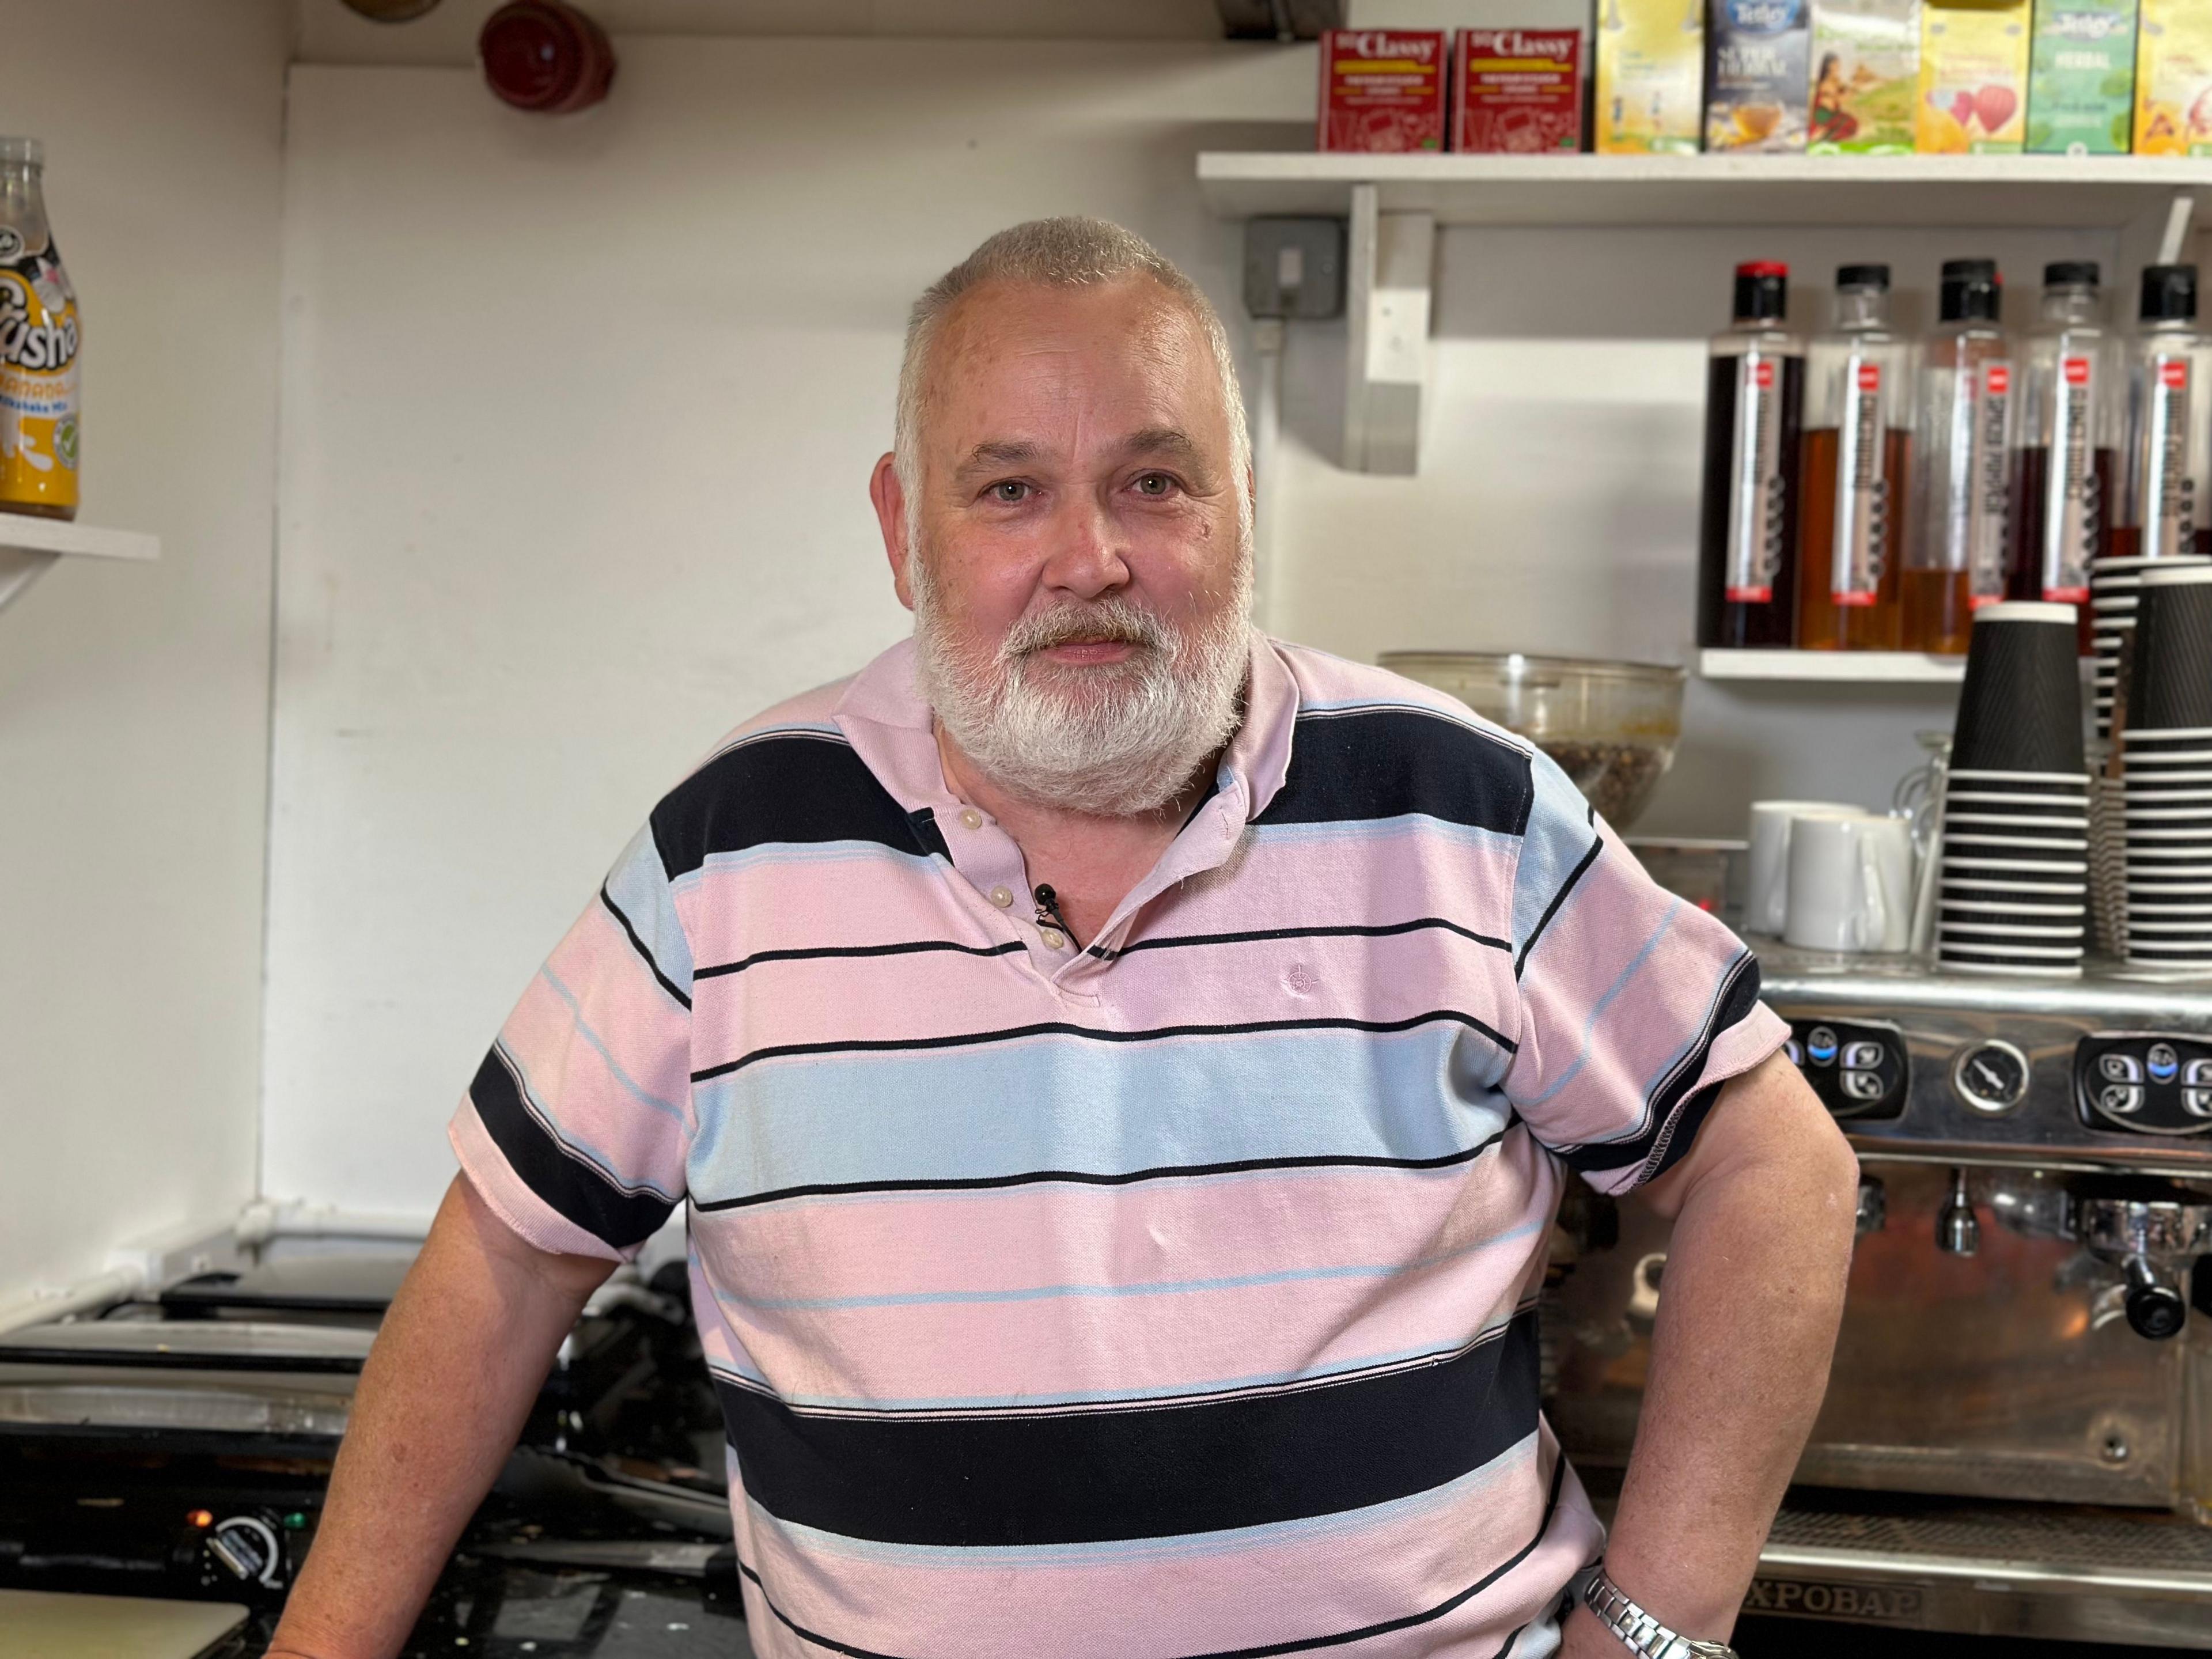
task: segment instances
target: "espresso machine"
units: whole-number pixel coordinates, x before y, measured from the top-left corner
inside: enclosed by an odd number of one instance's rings
[[[1764,1554],[1746,1611],[1964,1633],[2045,1637],[2212,1650],[2212,987],[2092,970],[2077,981],[1931,972],[1906,960],[1820,956],[1760,941],[1765,1000],[1790,1024],[1790,1053],[1850,1138],[1860,1158],[1859,1232],[1838,1351],[1824,1406]],[[1630,1450],[1668,1246],[1665,1223],[1577,1188],[1562,1210],[1543,1322],[1547,1410],[1560,1437],[1601,1503]]]

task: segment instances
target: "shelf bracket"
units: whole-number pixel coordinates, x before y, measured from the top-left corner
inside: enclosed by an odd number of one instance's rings
[[[8,605],[58,560],[59,554],[21,548],[0,546],[0,611],[4,611]]]
[[[1417,470],[1422,409],[1427,386],[1435,234],[1434,215],[1426,211],[1381,211],[1376,185],[1353,185],[1348,238],[1347,360],[1344,463],[1350,471],[1411,477]]]

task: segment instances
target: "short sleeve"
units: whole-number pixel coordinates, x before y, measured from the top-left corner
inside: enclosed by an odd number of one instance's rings
[[[592,901],[542,967],[505,1023],[449,1125],[449,1139],[468,1178],[486,1203],[530,1243],[547,1251],[629,1260],[685,1195],[684,1167],[695,1127],[689,1097],[692,958],[650,830],[634,839]]]
[[[1724,1081],[1763,1061],[1789,1035],[1785,1024],[1759,1000],[1757,958],[1720,921],[1656,884],[1552,761],[1535,755],[1533,799],[1515,880],[1511,944],[1522,1023],[1504,1085],[1507,1097],[1539,1139],[1600,1191],[1621,1194],[1662,1174],[1686,1152]]]

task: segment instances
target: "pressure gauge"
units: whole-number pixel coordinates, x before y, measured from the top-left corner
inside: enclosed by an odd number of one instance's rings
[[[2002,1115],[2016,1109],[2027,1095],[2030,1080],[2030,1066],[2027,1058],[2018,1048],[2002,1041],[1987,1039],[1961,1051],[1953,1064],[1952,1080],[1954,1091],[1972,1109],[1990,1115]]]

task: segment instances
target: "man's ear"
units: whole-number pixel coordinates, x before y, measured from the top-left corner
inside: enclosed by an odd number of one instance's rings
[[[870,479],[869,492],[878,519],[897,597],[909,611],[914,607],[908,575],[909,549],[903,488],[896,471],[894,454],[887,453],[879,458]]]

